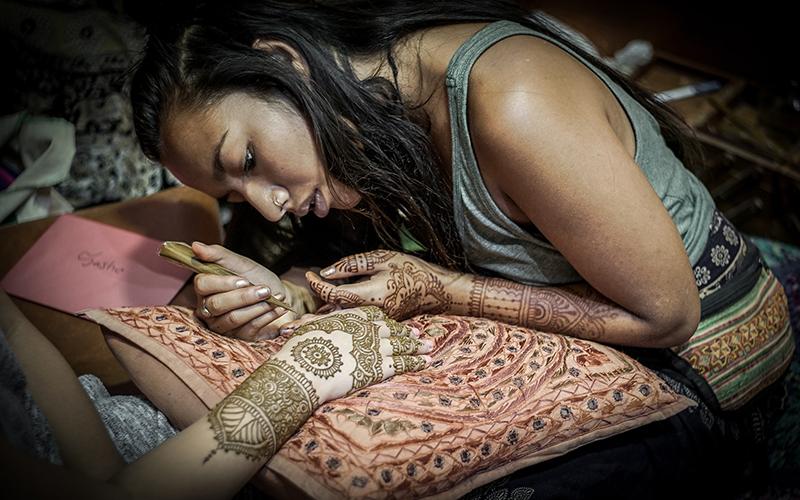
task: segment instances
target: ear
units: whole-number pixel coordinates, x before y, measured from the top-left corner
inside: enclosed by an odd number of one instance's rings
[[[269,53],[284,57],[300,74],[307,78],[310,76],[310,71],[307,63],[304,57],[290,44],[280,40],[270,39],[257,39],[253,44],[253,48],[259,49]]]

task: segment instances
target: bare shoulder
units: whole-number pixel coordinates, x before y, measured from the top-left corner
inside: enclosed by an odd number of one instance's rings
[[[530,36],[513,36],[500,41],[485,51],[477,61],[470,74],[468,102],[469,131],[485,185],[500,209],[513,220],[523,223],[529,220],[519,206],[511,200],[503,186],[503,179],[525,175],[511,165],[524,166],[527,171],[538,164],[549,168],[562,163],[567,148],[575,148],[574,138],[581,131],[597,130],[593,139],[619,142],[633,158],[634,134],[623,110],[609,88],[588,68],[563,49],[541,38]]]
[[[516,35],[502,40],[487,49],[476,62],[470,74],[468,100],[470,113],[495,113],[499,110],[517,109],[521,102],[563,107],[577,106],[587,113],[605,114],[611,104],[618,104],[608,87],[587,67],[569,53],[545,39],[526,35]]]

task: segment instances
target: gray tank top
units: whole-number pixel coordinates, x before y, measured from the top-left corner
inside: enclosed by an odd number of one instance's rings
[[[507,37],[522,34],[532,35],[550,41],[572,55],[594,72],[612,91],[630,119],[635,135],[635,161],[641,168],[671,216],[683,240],[686,251],[692,266],[698,261],[706,243],[715,204],[707,189],[681,162],[666,145],[657,122],[649,112],[602,71],[559,41],[532,29],[511,21],[497,21],[486,26],[458,48],[448,65],[446,80],[451,125],[453,201],[456,226],[468,260],[474,266],[513,281],[535,285],[554,285],[582,281],[580,275],[550,243],[529,233],[507,217],[494,202],[484,183],[473,151],[467,123],[467,99],[469,74],[478,57],[492,45]]]

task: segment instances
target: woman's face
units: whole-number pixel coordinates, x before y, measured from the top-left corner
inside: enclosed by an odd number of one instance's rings
[[[301,217],[313,211],[316,216],[325,218],[330,208],[347,209],[354,207],[360,200],[360,194],[332,178],[332,185],[339,199],[335,200],[325,178],[325,169],[307,121],[288,106],[277,102],[269,102],[241,93],[235,93],[227,96],[208,108],[199,110],[175,109],[162,126],[162,163],[183,183],[217,198],[226,198],[231,202],[247,201],[267,219],[276,223],[288,211]]]

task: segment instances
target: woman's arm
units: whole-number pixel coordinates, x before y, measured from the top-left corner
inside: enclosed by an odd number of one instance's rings
[[[587,336],[604,342],[638,346],[661,347],[681,344],[692,335],[699,321],[700,301],[692,270],[681,236],[662,202],[613,129],[604,103],[608,92],[595,76],[583,77],[588,72],[577,63],[542,57],[535,73],[523,79],[514,73],[520,64],[496,67],[493,75],[470,88],[470,129],[476,156],[487,187],[493,188],[493,196],[515,220],[533,223],[588,283],[584,289],[512,287],[497,281],[471,280],[470,293],[477,294],[484,303],[472,309],[484,309],[493,304],[509,306],[505,298],[517,294],[516,312],[524,316],[543,316],[532,322],[548,327],[555,325],[575,335]]]
[[[94,440],[104,439],[103,445],[113,447],[92,406],[78,384],[77,391],[53,392],[31,384],[31,394],[51,424],[59,422],[60,431],[55,436],[61,450],[85,458],[85,462],[65,463],[65,469],[54,470],[53,466],[31,458],[0,440],[3,465],[0,469],[5,484],[16,483],[22,496],[38,498],[56,494],[61,497],[108,498],[109,493],[120,498],[228,498],[238,491],[322,403],[402,372],[422,369],[431,359],[419,354],[431,351],[432,344],[417,339],[417,333],[389,319],[375,308],[366,307],[337,312],[320,318],[301,329],[269,360],[215,407],[209,414],[132,464],[115,466],[111,475],[88,473],[99,468],[106,455],[93,456],[91,452],[97,450]],[[60,355],[30,323],[26,323],[5,294],[1,292],[4,317],[12,318],[4,325],[13,328],[12,346],[29,381],[38,379],[45,385],[57,386],[64,381],[77,384],[74,374]],[[338,363],[324,374],[315,373],[312,360],[304,359],[304,350],[294,348],[305,342],[327,350]],[[45,357],[29,356],[33,352],[25,346],[30,343],[48,345],[51,350]],[[84,416],[94,413],[95,423],[90,417],[71,422],[75,407]]]
[[[536,68],[524,67],[520,56],[504,58],[503,41],[492,48],[480,59],[470,78],[468,115],[472,142],[484,184],[505,214],[518,223],[533,223],[587,282],[583,286],[533,287],[506,280],[454,274],[408,256],[387,258],[387,253],[372,253],[338,261],[322,277],[334,279],[367,274],[372,278],[356,284],[335,287],[309,274],[312,286],[323,299],[349,306],[362,303],[380,304],[394,317],[403,318],[414,312],[448,312],[490,317],[521,325],[621,345],[656,347],[680,345],[692,335],[699,321],[700,302],[691,267],[679,231],[639,166],[633,161],[613,129],[606,113],[604,87],[593,74],[590,78],[557,55],[537,51]],[[543,43],[528,37],[517,37],[512,44]],[[480,63],[492,70],[480,71]]]
[[[615,304],[587,284],[580,284],[556,287],[541,287],[526,285],[503,279],[465,274],[450,287],[455,297],[447,311],[452,314],[489,318],[508,323],[605,343],[642,347],[670,347],[682,343],[695,329],[690,318],[686,318],[678,324],[666,326],[664,332],[655,332],[647,322]]]
[[[391,317],[402,319],[418,314],[429,313],[441,313],[490,318],[512,324],[613,344],[647,347],[663,347],[681,344],[695,329],[691,318],[683,318],[680,324],[670,325],[657,334],[652,333],[651,325],[611,301],[586,284],[551,287],[530,286],[508,280],[454,272],[399,252],[380,250],[346,257],[323,271],[327,278],[338,279],[370,274],[370,279],[347,285],[334,286],[313,273],[308,273],[307,278],[313,290],[326,302],[347,307],[367,303],[380,306]],[[311,318],[286,324],[288,330],[296,327]]]
[[[65,466],[89,477],[102,480],[110,478],[123,467],[124,462],[113,445],[104,425],[72,369],[57,349],[19,310],[4,291],[0,288],[0,326],[26,377],[28,390],[45,415],[58,446],[60,455]],[[74,429],[82,429],[79,434]]]

